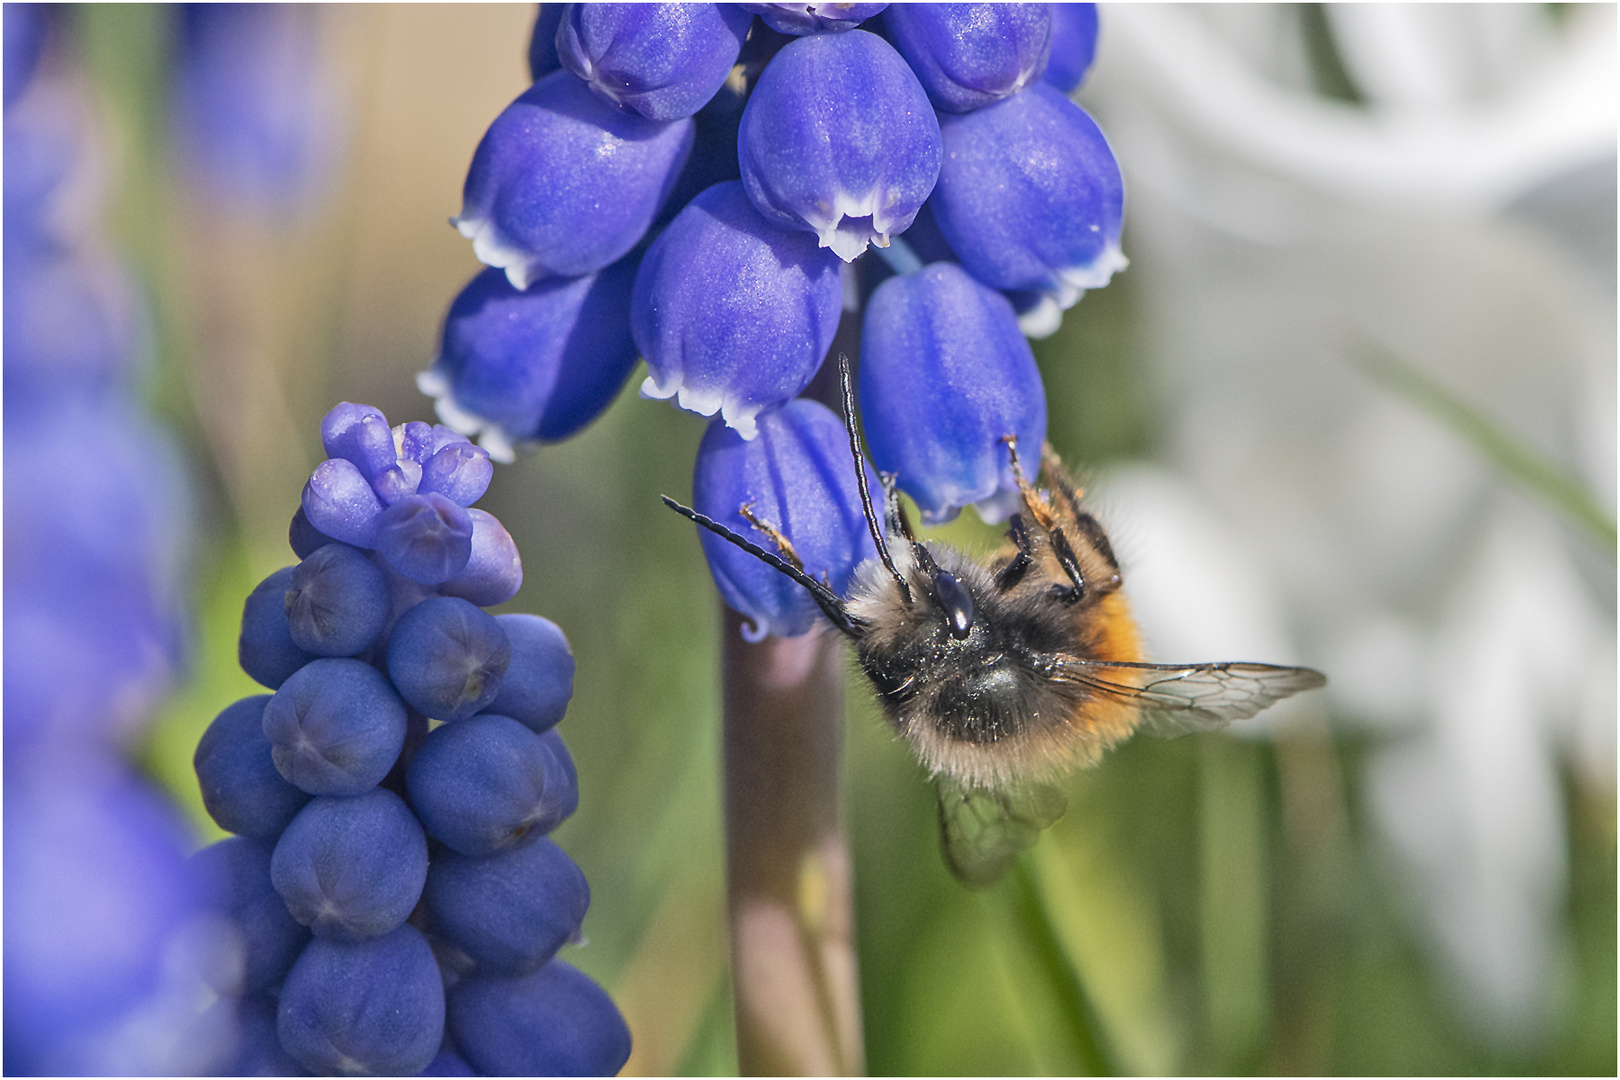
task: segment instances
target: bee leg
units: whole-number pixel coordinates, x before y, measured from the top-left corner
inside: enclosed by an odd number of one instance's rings
[[[1084,492],[1073,484],[1050,443],[1043,443],[1042,470],[1048,484],[1058,495],[1061,507],[1066,510],[1072,524],[1105,561],[1113,572],[1113,584],[1118,585],[1119,564],[1106,534],[1099,522],[1079,505]]]
[[[1041,473],[1048,485],[1059,496],[1059,505],[1075,518],[1079,518],[1082,513],[1079,503],[1085,492],[1073,484],[1051,444],[1047,442],[1042,445]]]
[[[1015,435],[1004,435],[1001,441],[1008,447],[1014,479],[1024,503],[1037,524],[1048,534],[1055,555],[1073,585],[1064,597],[1067,602],[1077,602],[1085,593],[1086,585],[1075,551],[1049,500],[1031,485],[1019,462]]]
[[[1010,517],[1008,536],[1017,549],[1011,561],[996,574],[995,582],[1000,591],[1009,592],[1017,586],[1033,563],[1033,543],[1021,515],[1015,513]]]
[[[758,518],[754,513],[750,502],[739,507],[739,514],[751,525],[765,535],[776,545],[785,561],[800,571],[804,571],[804,564],[791,543],[775,526]]]

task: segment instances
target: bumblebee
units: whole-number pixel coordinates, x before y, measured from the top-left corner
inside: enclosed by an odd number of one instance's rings
[[[1064,799],[1055,782],[1140,729],[1165,737],[1224,727],[1295,693],[1325,685],[1325,676],[1308,668],[1241,662],[1162,664],[1148,662],[1123,593],[1120,566],[1104,529],[1088,511],[1051,446],[1043,446],[1036,485],[1025,473],[1015,438],[1003,437],[1023,509],[1009,518],[1008,545],[986,560],[914,535],[900,503],[894,475],[883,475],[883,528],[874,508],[857,439],[847,359],[841,358],[844,415],[864,511],[878,557],[862,564],[843,598],[806,572],[789,539],[744,507],[739,512],[779,549],[775,554],[666,495],[665,504],[805,587],[832,625],[848,638],[891,724],[939,785],[942,846],[953,873],[969,886],[984,886],[999,878],[1020,850],[1063,813]]]

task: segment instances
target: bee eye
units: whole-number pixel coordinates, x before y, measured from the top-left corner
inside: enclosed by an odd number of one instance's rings
[[[937,570],[933,575],[934,588],[951,634],[958,639],[964,639],[968,636],[974,620],[975,609],[971,594],[956,577],[943,570]]]

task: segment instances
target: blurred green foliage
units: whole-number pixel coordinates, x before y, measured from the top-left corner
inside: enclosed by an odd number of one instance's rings
[[[907,751],[888,731],[852,668],[847,743],[848,812],[854,857],[860,973],[869,1071],[878,1074],[1073,1074],[1104,1066],[1131,1073],[1615,1073],[1615,835],[1614,798],[1565,773],[1570,875],[1561,1025],[1544,1041],[1510,1053],[1494,1049],[1466,1024],[1408,906],[1409,883],[1365,817],[1359,773],[1374,744],[1325,718],[1271,743],[1218,737],[1132,742],[1069,784],[1070,810],[1004,883],[983,894],[964,891],[941,864],[932,789]],[[614,990],[630,1015],[643,1067],[697,1075],[734,1073],[718,786],[718,607],[691,526],[659,506],[659,493],[685,497],[701,422],[628,393],[581,437],[501,468],[483,505],[508,525],[525,559],[525,588],[505,609],[540,612],[565,627],[579,663],[575,699],[561,730],[578,760],[583,804],[556,837],[587,872],[594,895],[585,945],[568,957]],[[276,564],[265,555],[282,537],[243,535],[204,442],[173,317],[180,309],[163,119],[167,8],[98,4],[76,12],[88,60],[126,155],[111,221],[157,300],[158,407],[190,441],[200,485],[193,666],[149,744],[149,767],[191,808],[200,840],[219,835],[202,813],[189,763],[198,734],[220,708],[257,689],[235,665],[235,626],[244,596]],[[1080,467],[1152,453],[1153,411],[1129,272],[1070,312],[1060,333],[1036,346],[1049,391],[1052,441]],[[418,354],[389,360],[410,412],[394,422],[430,415],[408,382],[432,353],[425,339]],[[997,544],[997,533],[965,518],[940,534],[971,548]],[[287,451],[316,461],[321,407],[294,417],[303,444]],[[330,386],[362,357],[315,357]]]

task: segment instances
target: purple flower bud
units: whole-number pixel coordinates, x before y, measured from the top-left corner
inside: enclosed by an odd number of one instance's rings
[[[302,505],[309,523],[322,534],[358,547],[369,548],[375,546],[378,522],[385,506],[358,467],[346,458],[330,458],[317,466],[302,492]]]
[[[384,510],[376,520],[375,548],[396,571],[422,585],[434,585],[452,579],[466,568],[472,552],[473,525],[467,511],[443,495],[430,493],[410,496]]]
[[[478,606],[487,607],[503,603],[515,596],[522,584],[522,568],[520,556],[515,543],[498,519],[482,510],[470,508],[466,511],[473,524],[472,551],[466,567],[457,575],[439,586],[439,592],[444,595],[462,598]]]
[[[841,314],[842,288],[839,261],[806,234],[773,227],[756,212],[738,181],[713,186],[693,200],[651,246],[637,274],[631,316],[635,340],[647,362],[649,374],[640,391],[646,398],[676,399],[680,407],[709,417],[717,413],[745,439],[753,439],[758,412],[795,396],[814,376],[830,345]]]
[[[338,542],[318,548],[295,568],[283,597],[290,636],[299,649],[321,656],[354,656],[369,646],[383,630],[390,610],[388,585],[382,572],[361,550]]]
[[[952,113],[967,112],[995,102],[1040,79],[1046,67],[1051,37],[1051,17],[1048,4],[918,4],[894,4],[883,16],[893,44],[909,64],[937,108]]]
[[[376,668],[356,659],[323,658],[314,660],[289,677],[265,705],[261,719],[276,768],[290,783],[313,795],[354,796],[371,789],[384,778],[399,755],[406,734],[407,714],[399,694]]]
[[[329,458],[345,459],[354,464],[368,481],[396,463],[397,453],[392,433],[382,412],[371,406],[342,402],[329,411],[322,420],[321,430],[323,446]]]
[[[691,119],[661,124],[603,102],[570,73],[559,71],[546,76],[510,105],[493,123],[476,150],[465,184],[463,212],[453,221],[485,264],[505,269],[513,285],[520,289],[548,274],[576,276],[604,268],[630,251],[656,217],[687,159],[694,139]]]
[[[488,711],[515,719],[537,732],[546,733],[563,718],[573,690],[575,660],[565,636],[559,627],[549,620],[532,614],[512,613],[497,616],[496,620],[508,636],[510,660],[496,697],[487,707]]]
[[[403,460],[410,460],[424,465],[438,452],[448,446],[470,443],[467,437],[443,425],[431,425],[417,420],[396,426],[392,431],[397,454]]]
[[[448,992],[447,1021],[450,1033],[470,1063],[481,1075],[614,1076],[625,1066],[631,1051],[631,1033],[608,995],[587,976],[560,959],[554,959],[535,973],[518,976],[502,976],[480,971],[460,981]]]
[[[759,416],[759,437],[749,442],[718,422],[711,424],[698,449],[693,486],[694,508],[769,551],[778,551],[776,542],[742,515],[743,508],[791,542],[807,573],[820,581],[824,576],[835,593],[843,594],[857,565],[876,554],[863,513],[843,422],[829,409],[809,399],[796,399]],[[803,587],[717,536],[705,531],[698,534],[717,587],[727,604],[753,622],[743,630],[747,640],[758,641],[766,635],[794,636],[812,629],[819,609]],[[877,490],[877,480],[869,474],[870,488]]]
[[[408,923],[383,936],[352,943],[316,938],[293,965],[279,997],[278,1030],[281,1044],[301,1065],[317,1074],[359,1073],[408,1076],[417,1074],[432,1061],[442,1040],[445,1011],[443,981],[430,944]]]
[[[569,856],[550,839],[541,837],[535,842],[476,858],[451,850],[435,858],[425,893],[434,917],[433,929],[472,957],[482,970],[493,974],[520,975],[540,970],[569,939],[578,940],[581,924],[589,906],[590,892],[585,876]],[[533,740],[536,736],[514,723],[515,729]]]
[[[1046,82],[1066,94],[1071,93],[1081,84],[1095,56],[1098,32],[1098,17],[1095,3],[1054,3],[1049,5],[1051,10],[1052,30],[1050,61],[1044,76]]]
[[[455,299],[445,319],[438,359],[418,379],[419,388],[436,398],[439,415],[461,430],[479,435],[481,443],[496,460],[512,461],[514,444],[532,440],[551,442],[571,436],[598,417],[619,393],[635,364],[637,353],[630,334],[629,307],[637,261],[627,258],[599,272],[575,278],[546,277],[518,292],[499,270],[484,270]]]
[[[940,228],[966,269],[984,283],[998,289],[1043,291],[1056,294],[1061,307],[1072,306],[1084,290],[1103,287],[1126,262],[1119,245],[1123,208],[1123,184],[1117,162],[1096,124],[1082,109],[1043,82],[981,110],[942,118],[946,157],[931,205]]]
[[[888,279],[872,293],[863,326],[860,396],[868,445],[877,468],[897,474],[901,488],[916,501],[927,522],[950,520],[961,507],[975,502],[985,520],[1000,521],[1016,507],[1017,493],[1003,436],[1015,435],[1029,469],[1037,463],[1047,427],[1044,391],[1031,349],[1019,330],[1010,302],[951,263],[934,263],[916,274]]]
[[[468,443],[454,443],[441,448],[423,465],[420,489],[423,494],[440,494],[463,508],[468,507],[485,493],[492,478],[493,470],[488,453]]]
[[[322,546],[333,542],[333,538],[326,535],[314,528],[300,503],[289,525],[288,537],[290,546],[296,556],[301,559],[307,556]]]
[[[752,21],[749,13],[731,4],[695,3],[634,4],[630,3],[577,3],[567,6],[555,41],[561,63],[602,98],[656,121],[672,121],[693,115],[714,96],[732,69]]]
[[[917,78],[895,50],[875,34],[853,32],[806,36],[785,46],[762,72],[742,117],[738,146],[742,179],[755,206],[768,220],[787,228],[810,230],[847,262],[855,258],[871,242],[886,247],[889,236],[906,230],[939,176],[942,149],[938,121]]]
[[[779,33],[798,36],[828,32],[841,32],[853,29],[864,21],[877,15],[890,5],[886,3],[746,3],[739,5],[743,10],[758,14],[769,27]]]
[[[381,470],[372,480],[373,489],[386,504],[391,505],[417,492],[422,480],[422,466],[413,461],[405,460]]]

